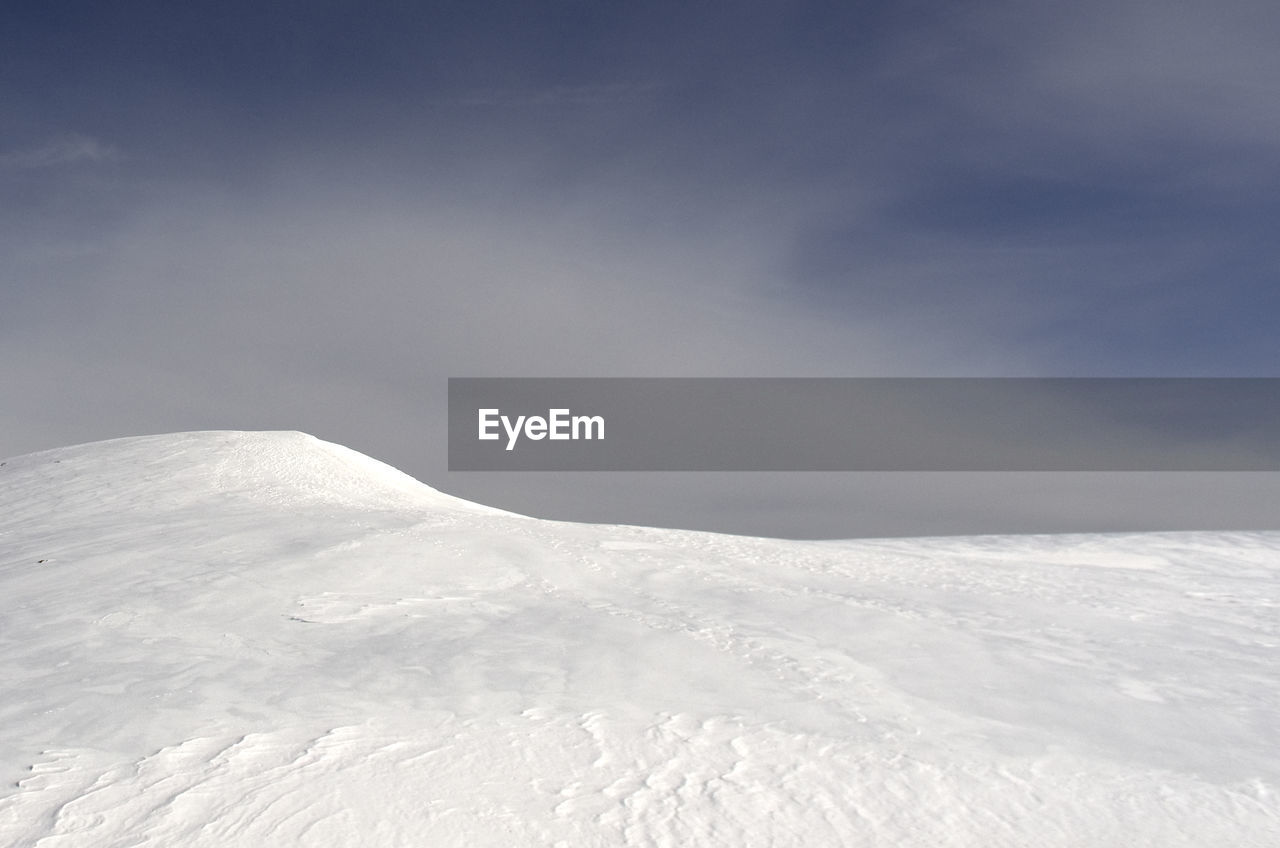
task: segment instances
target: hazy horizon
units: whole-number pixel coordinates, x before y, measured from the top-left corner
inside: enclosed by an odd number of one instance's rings
[[[23,1],[10,8],[0,42],[0,440],[3,456],[120,436],[223,428],[302,430],[381,459],[445,491],[531,514],[791,536],[1275,526],[1280,476],[572,475],[449,474],[444,461],[445,379],[455,376],[1277,376],[1280,250],[1273,235],[1280,167],[1280,11],[1262,2],[1090,2],[1059,7],[1010,3],[773,4],[399,3],[46,4]]]

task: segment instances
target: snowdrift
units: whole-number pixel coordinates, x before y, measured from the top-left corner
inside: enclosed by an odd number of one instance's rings
[[[427,845],[488,846],[1260,846],[1280,843],[1280,533],[1207,533],[794,542],[633,527],[578,525],[529,519],[449,497],[365,456],[300,433],[205,432],[116,440],[12,458],[0,470],[0,845],[25,846]]]

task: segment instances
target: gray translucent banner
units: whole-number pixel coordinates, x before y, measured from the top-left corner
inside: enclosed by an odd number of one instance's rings
[[[450,471],[1273,471],[1280,470],[1280,378],[450,378],[448,382]]]

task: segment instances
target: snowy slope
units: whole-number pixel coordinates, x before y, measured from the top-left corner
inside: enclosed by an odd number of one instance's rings
[[[450,498],[360,454],[296,433],[207,432],[119,440],[12,458],[0,470],[0,845],[387,846],[1272,846],[1280,841],[1280,533],[1203,533],[800,543],[631,527],[591,526],[532,520]]]

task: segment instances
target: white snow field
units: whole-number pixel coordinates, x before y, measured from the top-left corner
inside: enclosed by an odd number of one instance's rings
[[[361,454],[297,433],[204,432],[117,440],[15,457],[0,470],[0,846],[136,846],[1011,846],[1280,846],[1280,533],[1189,533],[798,542],[621,526],[578,525],[525,518],[453,499]]]

